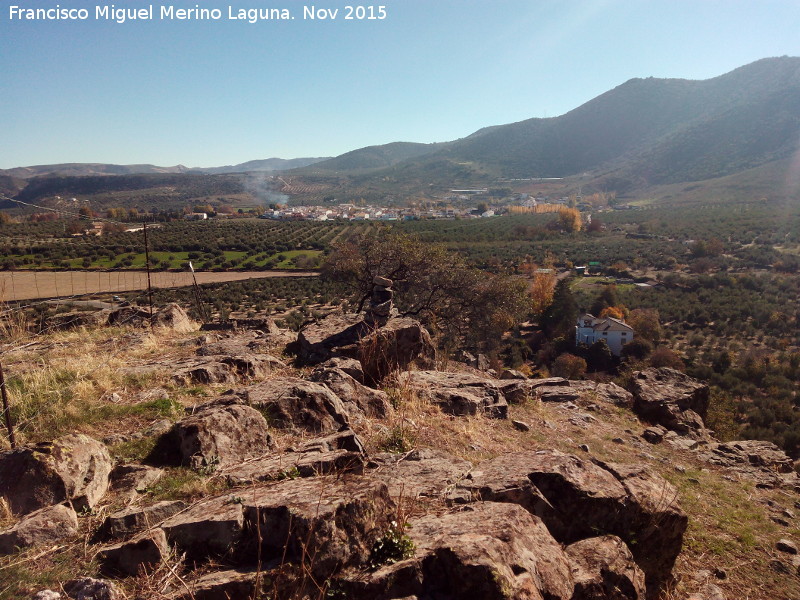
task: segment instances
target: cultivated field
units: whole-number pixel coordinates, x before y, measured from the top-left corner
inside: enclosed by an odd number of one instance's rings
[[[147,289],[147,274],[143,271],[7,271],[0,273],[0,301],[11,301],[83,295],[87,294],[124,292]],[[318,276],[317,272],[301,271],[244,271],[240,272],[196,272],[197,284],[226,282],[262,278],[291,277],[307,277]],[[152,288],[177,288],[193,285],[191,272],[154,272],[150,275]]]

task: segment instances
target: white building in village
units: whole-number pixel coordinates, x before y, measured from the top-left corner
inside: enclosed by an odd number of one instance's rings
[[[579,316],[576,326],[576,344],[585,344],[590,345],[601,339],[605,340],[613,355],[620,356],[623,345],[633,340],[634,332],[632,328],[623,321],[610,317],[599,318],[587,313]]]

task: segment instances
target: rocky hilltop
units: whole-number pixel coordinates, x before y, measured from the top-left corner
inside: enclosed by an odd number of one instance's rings
[[[418,322],[394,315],[387,284],[363,317],[335,313],[295,335],[268,322],[211,333],[197,330],[177,305],[161,310],[152,331],[142,313],[131,308],[60,320],[66,331],[4,352],[4,367],[18,373],[43,368],[44,357],[66,351],[73,362],[82,343],[121,360],[90,409],[125,417],[76,421],[69,432],[45,440],[29,433],[26,443],[0,454],[0,491],[6,511],[0,536],[0,588],[4,598],[73,599],[153,598],[205,600],[251,598],[456,599],[543,599],[547,600],[797,598],[800,594],[797,547],[800,480],[789,457],[769,443],[749,441],[719,442],[704,424],[709,387],[666,367],[638,372],[626,385],[556,378],[532,379],[513,371],[495,372],[437,359],[429,334]],[[165,418],[141,418],[150,406],[172,406]]]

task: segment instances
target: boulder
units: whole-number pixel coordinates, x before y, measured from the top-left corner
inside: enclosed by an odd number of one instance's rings
[[[294,563],[302,563],[317,581],[322,581],[342,567],[366,564],[374,544],[396,516],[396,507],[390,498],[385,484],[360,477],[323,477],[288,480],[275,484],[246,489],[242,500],[248,534],[252,539],[261,541],[261,557],[267,560],[275,558]]]
[[[258,570],[242,569],[229,569],[229,570],[209,572],[186,583],[186,589],[181,589],[169,596],[169,600],[226,600],[268,597],[267,589],[271,581],[268,573],[264,573]]]
[[[357,357],[363,367],[365,383],[372,385],[378,383],[393,373],[406,370],[414,362],[428,367],[432,366],[435,355],[435,347],[427,330],[416,320],[409,318],[392,318],[384,325],[369,332],[358,341]]]
[[[259,409],[269,420],[270,425],[278,428],[302,430],[318,433],[331,433],[349,425],[349,420],[347,410],[340,398],[324,385],[292,377],[276,377],[238,391],[237,395],[243,399],[246,403]]]
[[[72,600],[121,600],[124,596],[116,587],[112,582],[104,579],[83,578],[68,581],[63,584],[64,590]]]
[[[364,374],[362,365],[357,359],[344,357],[333,357],[319,365],[319,369],[338,369],[349,375],[359,383],[364,384]]]
[[[581,391],[569,386],[545,386],[536,389],[536,397],[543,402],[556,402],[560,403],[565,402],[576,402],[581,396]]]
[[[358,420],[366,416],[372,418],[385,418],[391,414],[393,409],[388,396],[385,392],[364,386],[353,377],[343,370],[338,368],[316,368],[311,376],[311,380],[325,385],[341,399],[347,411],[349,417],[354,420]]]
[[[145,572],[149,572],[156,568],[169,554],[169,548],[165,534],[162,529],[154,528],[130,540],[113,545],[100,548],[96,556],[101,565],[102,572],[109,575],[135,576]]]
[[[542,519],[554,537],[560,542],[569,544],[602,533],[615,534],[631,545],[635,560],[645,573],[654,590],[668,578],[681,546],[688,519],[677,505],[675,489],[666,481],[642,468],[608,464],[599,464],[554,450],[505,454],[479,465],[458,485],[478,500],[517,503]]]
[[[299,447],[280,454],[266,456],[246,461],[220,470],[219,475],[224,476],[230,485],[247,485],[257,482],[275,481],[295,477],[309,477],[336,472],[361,473],[365,462],[365,454],[362,443],[352,430],[345,430],[327,437],[309,441]]]
[[[62,505],[54,505],[37,510],[24,516],[15,526],[0,532],[0,555],[10,554],[18,550],[48,544],[54,544],[77,534],[78,530],[78,522],[76,513],[73,509]]]
[[[572,573],[575,583],[575,589],[572,600],[644,600],[646,591],[644,574],[634,561],[631,552],[620,538],[609,535],[582,540],[566,547],[565,551],[572,564]]]
[[[175,364],[176,370],[172,377],[173,382],[180,385],[223,383],[234,383],[238,381],[263,378],[273,370],[287,367],[284,363],[276,358],[269,355],[245,354],[236,355],[208,356],[181,361]]]
[[[108,490],[112,461],[108,451],[102,443],[82,434],[69,434],[53,441],[11,451],[0,454],[0,495],[5,498],[14,513],[25,514],[41,508],[66,501],[71,502],[77,511],[93,507]]]
[[[160,523],[159,527],[164,531],[170,544],[177,546],[180,552],[185,552],[191,560],[204,560],[210,557],[227,557],[233,554],[243,535],[244,521],[242,497],[229,493],[202,500]]]
[[[266,420],[259,411],[251,407],[232,403],[210,404],[200,408],[196,413],[174,424],[171,430],[160,437],[154,449],[150,454],[149,459],[157,464],[174,465],[187,465],[193,468],[222,466],[235,463],[264,454],[272,445]]]
[[[199,324],[190,319],[185,311],[177,304],[173,303],[169,303],[154,314],[154,325],[160,327],[167,328],[179,333],[189,333],[199,329]]]
[[[755,481],[757,487],[770,488],[787,486],[794,487],[800,484],[800,476],[795,472],[793,460],[773,443],[767,441],[753,440],[740,440],[731,442],[710,444],[707,451],[701,453],[701,457],[709,463],[727,468],[737,474]]]
[[[61,594],[52,590],[47,589],[37,592],[32,598],[32,600],[62,600]]]
[[[335,356],[356,358],[356,346],[360,339],[366,335],[371,328],[359,315],[334,312],[322,319],[303,328],[298,335],[298,359],[301,364],[308,365],[315,365],[325,361]]]
[[[185,509],[187,505],[182,501],[162,501],[146,507],[130,507],[109,515],[95,534],[95,541],[106,541],[130,537],[144,530],[155,526],[162,521]]]
[[[429,371],[412,371],[401,374],[398,380],[401,387],[406,387],[440,407],[443,412],[459,416],[483,414],[497,418],[507,418],[508,404],[500,386],[493,380],[482,376],[465,373],[455,373],[427,370]]]
[[[472,468],[472,464],[467,461],[455,458],[441,451],[425,448],[402,455],[385,453],[373,457],[371,464],[375,470],[369,472],[369,476],[387,484],[392,497],[414,498],[419,497],[450,497],[457,483],[463,479]]]
[[[315,365],[335,357],[358,359],[362,366],[365,384],[374,384],[393,372],[406,369],[414,360],[429,364],[435,357],[435,348],[427,331],[418,321],[408,318],[390,318],[383,324],[367,322],[359,316],[337,312],[329,315],[320,321],[305,328],[298,335],[298,359],[301,365]]]
[[[707,437],[703,423],[707,411],[709,399],[709,386],[671,368],[662,367],[648,369],[634,373],[630,387],[634,397],[634,411],[648,423],[661,425],[680,434],[695,437]]]
[[[129,501],[134,499],[140,494],[146,491],[147,488],[155,484],[163,475],[163,470],[161,469],[144,465],[132,464],[126,464],[122,465],[117,465],[112,471],[110,475],[110,491],[118,495],[121,499]]]
[[[342,586],[347,596],[367,600],[416,597],[423,598],[479,598],[483,600],[505,600],[511,598],[571,600],[574,586],[569,562],[561,547],[551,536],[539,518],[514,505],[490,503],[467,506],[458,512],[444,515],[429,515],[412,521],[406,532],[415,545],[415,557],[381,568],[363,578],[346,578]]]

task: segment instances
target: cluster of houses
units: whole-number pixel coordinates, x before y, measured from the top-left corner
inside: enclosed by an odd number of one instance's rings
[[[333,207],[315,206],[287,206],[265,211],[259,218],[282,220],[311,220],[320,221],[335,220],[358,221],[393,221],[423,219],[435,219],[474,218],[495,216],[495,212],[489,209],[477,215],[474,209],[465,209],[449,207],[445,208],[422,208],[414,207],[390,208],[371,206],[359,206],[352,204],[341,204]]]

